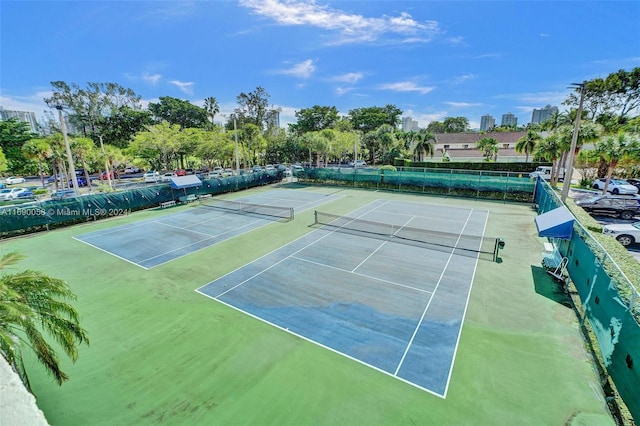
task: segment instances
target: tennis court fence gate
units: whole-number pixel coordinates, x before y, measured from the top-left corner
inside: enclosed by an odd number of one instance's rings
[[[633,285],[602,246],[579,222],[575,219],[572,239],[556,241],[558,248],[562,255],[568,258],[567,271],[577,291],[584,310],[584,320],[588,321],[595,335],[606,373],[611,377],[618,391],[636,422],[640,419],[640,351],[640,296]],[[536,182],[535,199],[539,215],[563,205],[557,194],[546,181],[540,179]]]

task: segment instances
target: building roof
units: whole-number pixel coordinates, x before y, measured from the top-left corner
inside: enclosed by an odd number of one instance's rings
[[[518,139],[526,135],[526,131],[521,131],[517,132],[490,132],[482,133],[476,132],[454,133],[435,133],[436,144],[474,144],[478,141],[486,137],[495,139],[499,144],[510,143],[517,143]]]

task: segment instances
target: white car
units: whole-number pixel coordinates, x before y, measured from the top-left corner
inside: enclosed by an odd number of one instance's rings
[[[7,201],[15,199],[22,193],[27,191],[27,189],[25,188],[6,188],[8,189],[4,189],[0,190],[0,200],[3,201]]]
[[[158,172],[154,171],[150,171],[146,173],[145,173],[143,177],[144,177],[144,182],[147,183],[155,183],[159,181],[160,180],[160,176]]]
[[[352,167],[366,167],[367,163],[363,160],[355,160],[357,161],[353,161],[349,162],[349,166]]]
[[[5,183],[9,185],[12,184],[18,184],[26,182],[24,181],[26,180],[22,177],[18,177],[12,176],[5,179]]]
[[[140,168],[133,166],[129,166],[124,169],[124,173],[126,174],[133,173],[138,173],[140,172]]]
[[[168,173],[164,173],[161,178],[161,181],[164,182],[170,182],[171,180],[171,178],[178,177],[177,173],[169,172]]]
[[[611,179],[607,188],[607,192],[614,194],[634,195],[638,193],[639,189],[633,185],[626,181],[621,179]],[[605,186],[606,180],[605,178],[601,178],[594,181],[592,186],[594,189],[603,190]]]
[[[634,243],[640,243],[640,222],[633,223],[629,223],[611,224],[603,226],[603,234],[613,237],[618,241],[625,247],[630,245]]]

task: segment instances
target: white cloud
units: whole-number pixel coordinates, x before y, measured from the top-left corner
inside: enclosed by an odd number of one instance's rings
[[[333,77],[329,80],[333,81],[351,84],[355,84],[360,80],[363,78],[363,73],[359,72],[350,72]]]
[[[410,81],[406,81],[404,82],[400,82],[383,84],[379,86],[379,89],[403,92],[418,92],[421,94],[426,94],[432,91],[435,87],[419,86],[415,83]]]
[[[477,103],[459,102],[454,102],[450,101],[448,102],[444,102],[444,103],[453,107],[460,108],[477,107],[482,105],[481,103]]]
[[[169,83],[174,85],[179,88],[182,92],[189,95],[193,94],[193,87],[194,83],[192,82],[182,82],[177,80],[173,80],[169,82]]]
[[[472,80],[474,80],[478,77],[476,75],[469,73],[456,77],[454,77],[453,82],[453,84],[462,84]]]
[[[252,9],[254,13],[271,19],[280,25],[289,26],[311,26],[332,32],[337,36],[333,43],[340,44],[367,42],[389,37],[393,37],[399,42],[427,42],[440,32],[438,23],[434,21],[418,22],[407,12],[401,12],[399,16],[366,17],[361,15],[351,14],[312,2],[305,2],[293,0],[241,0],[239,5]]]
[[[295,77],[304,79],[308,79],[315,71],[316,67],[313,60],[309,59],[294,65],[290,68],[276,71],[277,74],[289,75]]]
[[[159,82],[161,78],[161,74],[154,74],[144,73],[143,77],[142,75],[142,80],[149,83],[153,85],[155,85]]]

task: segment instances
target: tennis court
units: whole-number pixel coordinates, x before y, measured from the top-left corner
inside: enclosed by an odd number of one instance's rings
[[[413,202],[395,202],[376,200],[352,212],[346,217],[326,215],[330,220],[317,220],[321,213],[316,212],[316,230],[200,288],[198,292],[268,323],[441,397],[446,396],[449,381],[488,217],[488,210],[446,207]],[[419,232],[428,232],[421,242]],[[449,236],[446,242],[435,237]],[[380,232],[381,228],[390,227],[391,231]]]
[[[91,246],[146,269],[152,268],[251,231],[271,223],[275,220],[293,220],[293,212],[302,212],[339,198],[339,194],[322,194],[291,190],[276,190],[263,194],[258,194],[229,201],[216,198],[194,203],[179,212],[148,220],[75,236],[74,238]]]

